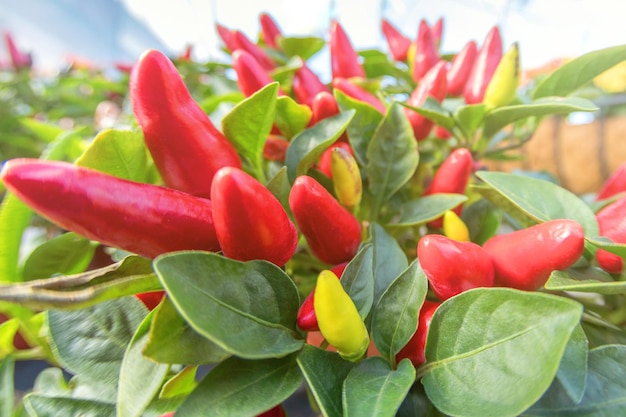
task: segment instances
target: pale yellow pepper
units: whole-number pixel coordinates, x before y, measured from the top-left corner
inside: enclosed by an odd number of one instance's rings
[[[451,210],[447,210],[443,216],[443,231],[444,235],[453,240],[466,242],[470,240],[470,235],[469,230],[467,226],[463,221],[455,212]]]
[[[342,205],[350,210],[354,210],[355,207],[359,205],[362,197],[362,181],[358,165],[354,157],[346,150],[340,147],[337,147],[332,150],[331,163],[331,168],[335,194],[338,200]]]

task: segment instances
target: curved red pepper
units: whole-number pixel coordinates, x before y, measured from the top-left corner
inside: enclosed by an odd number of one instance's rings
[[[311,177],[305,175],[297,177],[289,194],[289,205],[301,232],[305,237],[309,247],[315,256],[323,262],[333,265],[348,261],[354,257],[361,241],[361,229],[360,224],[356,217],[346,209],[321,185]]]
[[[241,167],[241,161],[234,147],[228,140],[213,124],[209,118],[191,96],[175,66],[162,52],[150,50],[143,54],[133,69],[130,80],[130,95],[133,113],[144,134],[144,140],[166,185],[193,195],[209,197],[212,178],[218,170],[225,166]]]
[[[425,346],[428,332],[431,320],[436,310],[442,303],[425,300],[419,312],[418,323],[416,331],[406,345],[400,350],[396,356],[396,362],[399,363],[402,359],[407,358],[412,362],[415,367],[418,367],[426,361],[425,354]]]
[[[277,24],[271,16],[267,13],[261,13],[259,19],[261,27],[261,35],[264,43],[268,46],[275,49],[279,49],[278,40],[282,36],[282,32]]]
[[[386,39],[392,58],[397,61],[406,61],[411,43],[410,39],[407,38],[395,27],[386,19],[382,19],[382,31]]]
[[[477,45],[475,41],[471,40],[464,47],[453,59],[447,74],[447,83],[448,95],[453,96],[458,96],[462,95],[468,80],[470,76],[477,53]]]
[[[600,200],[609,198],[617,194],[622,192],[626,192],[626,163],[623,163],[615,170],[603,184],[596,196],[596,200]]]
[[[323,83],[313,71],[303,62],[301,67],[296,71],[294,75],[292,87],[295,98],[299,103],[304,104],[312,108],[314,99],[315,99],[316,95],[322,92],[330,93],[329,87]]]
[[[600,235],[608,238],[615,243],[626,244],[626,196],[625,196],[603,208],[597,213],[596,217],[599,227]],[[601,268],[610,273],[617,274],[621,273],[623,269],[623,261],[621,257],[600,248],[596,254],[596,258]]]
[[[433,66],[440,60],[432,33],[426,21],[423,18],[420,22],[416,43],[416,51],[413,63],[412,74],[414,81],[420,83],[420,81]]]
[[[320,331],[315,313],[314,306],[314,291],[311,291],[300,306],[297,316],[297,324],[299,328],[305,331]],[[344,262],[337,265],[330,270],[340,279],[348,263],[349,262]]]
[[[550,221],[509,233],[495,236],[489,239],[483,246],[490,255],[494,264],[496,285],[530,291],[536,290],[543,286],[553,271],[566,269],[573,265],[582,255],[584,248],[584,232],[582,226],[573,220],[564,219]]]
[[[296,249],[298,238],[297,230],[280,203],[269,190],[254,178],[240,169],[228,167],[219,171],[214,179],[211,191],[211,199],[213,207],[215,230],[224,255],[232,259],[243,261],[258,259],[266,260],[282,267],[291,257]]]
[[[237,49],[232,53],[233,67],[237,75],[237,83],[240,90],[247,98],[265,86],[273,82],[274,81],[261,66],[254,56],[242,49]],[[279,88],[278,95],[284,95],[284,92]]]
[[[488,33],[474,63],[470,76],[465,87],[463,95],[467,104],[474,104],[482,102],[487,87],[503,55],[502,42],[500,32],[498,27],[494,26]]]
[[[360,77],[365,78],[365,72],[359,60],[358,54],[354,49],[349,38],[339,23],[335,20],[332,20],[330,28],[330,38],[329,43],[331,62],[332,78],[343,78]]]
[[[254,43],[242,32],[236,29],[233,33],[234,42],[237,44],[237,49],[242,49],[252,55],[262,68],[266,71],[270,71],[274,70],[276,66],[272,60],[261,47]]]
[[[334,78],[332,82],[333,88],[338,89],[348,96],[354,99],[365,102],[373,107],[383,114],[386,113],[385,105],[374,95],[366,90],[352,83],[348,79],[342,78]]]
[[[407,104],[415,107],[419,107],[424,104],[427,98],[430,97],[440,102],[445,98],[447,89],[447,71],[445,61],[440,61],[426,74],[407,100]],[[415,139],[419,141],[427,138],[435,122],[408,108],[404,108],[405,113],[410,123],[413,128]]]
[[[14,159],[6,163],[0,176],[6,187],[36,212],[63,228],[106,245],[118,248],[150,258],[169,252],[181,250],[199,250],[218,251],[219,247],[213,220],[213,213],[211,201],[168,188],[129,181],[93,170],[62,162],[43,161],[35,159]]]
[[[440,300],[444,301],[469,289],[481,287],[492,287],[494,283],[494,267],[489,254],[480,246],[472,242],[463,242],[454,240],[442,235],[429,234],[422,237],[418,243],[417,250],[417,256],[424,272],[429,281],[431,288]]]
[[[225,47],[228,51],[232,53],[234,51],[239,48],[239,46],[235,38],[234,33],[235,31],[228,28],[219,24],[215,25],[218,34],[224,43]]]

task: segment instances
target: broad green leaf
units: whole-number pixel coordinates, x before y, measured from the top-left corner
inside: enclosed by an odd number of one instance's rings
[[[446,109],[442,107],[440,103],[435,100],[431,97],[428,97],[424,104],[419,107],[411,106],[401,102],[397,102],[409,109],[418,113],[428,119],[432,120],[436,124],[448,129],[452,129],[456,122]]]
[[[239,154],[248,159],[254,168],[257,178],[264,178],[263,169],[263,148],[275,118],[277,94],[279,87],[278,83],[271,83],[236,105],[222,120],[222,129],[225,136],[233,143]]]
[[[22,237],[29,224],[32,217],[32,211],[14,195],[7,192],[0,207],[0,236],[3,236],[0,240],[0,282],[17,282],[21,281],[21,277],[18,271],[20,252]]]
[[[371,244],[364,244],[346,267],[341,278],[341,284],[356,306],[361,318],[365,319],[371,310],[374,294],[373,257],[373,249]]]
[[[208,339],[200,335],[189,326],[178,313],[170,300],[166,298],[157,308],[151,324],[150,337],[143,351],[144,355],[160,363],[177,364],[201,364],[218,363],[230,355]]]
[[[400,216],[398,220],[393,223],[388,224],[389,227],[410,227],[426,223],[442,216],[446,211],[454,208],[468,200],[466,195],[458,194],[451,194],[439,193],[421,197],[417,199],[409,201],[403,204],[400,209]]]
[[[63,128],[55,124],[47,122],[40,121],[34,118],[30,117],[19,118],[18,120],[20,124],[31,132],[44,142],[49,143],[55,140],[58,136],[64,132]]]
[[[415,369],[408,359],[401,361],[397,369],[393,371],[387,362],[380,357],[374,356],[363,361],[350,371],[344,383],[343,401],[344,413],[345,417],[376,416],[395,416],[403,400],[409,391],[415,379]]]
[[[325,42],[322,38],[305,36],[303,37],[281,37],[279,40],[279,44],[281,49],[288,57],[297,56],[301,57],[305,61],[314,55],[324,47]]]
[[[419,155],[416,142],[412,128],[400,104],[394,103],[389,108],[387,114],[375,132],[367,149],[367,158],[368,162],[366,169],[370,192],[374,197],[373,203],[374,221],[380,206],[399,190],[402,186],[408,182],[415,172],[419,161]]]
[[[265,261],[238,262],[213,253],[191,251],[162,255],[155,260],[154,269],[178,311],[195,331],[206,337],[231,354],[250,359],[256,359],[285,356],[299,349],[303,343],[295,331],[296,318],[299,307],[299,297],[294,282],[279,267]]]
[[[368,163],[367,150],[370,142],[376,130],[383,119],[383,115],[371,106],[361,101],[351,98],[339,90],[335,89],[334,94],[341,112],[346,112],[353,109],[355,113],[347,128],[347,132],[350,144],[355,152],[355,156],[360,166],[366,166]]]
[[[141,417],[148,405],[158,393],[169,369],[169,365],[159,364],[145,357],[142,353],[150,338],[149,332],[154,313],[152,311],[139,326],[125,352],[121,366],[118,385],[117,406],[117,417]]]
[[[38,374],[34,382],[33,391],[48,397],[72,397],[72,386],[65,380],[65,376],[61,368],[55,368],[51,367],[43,370]]]
[[[570,291],[595,293],[608,295],[621,294],[626,294],[626,281],[612,281],[608,274],[594,274],[594,278],[606,278],[604,279],[592,279],[586,278],[584,274],[579,277],[574,276],[574,271],[553,271],[545,285],[546,289],[552,291]]]
[[[110,417],[115,415],[115,405],[111,403],[80,399],[61,397],[48,397],[37,394],[29,394],[24,399],[24,406],[29,416],[46,417],[66,417],[70,416],[91,417]]]
[[[437,309],[431,321],[425,351],[427,362],[419,371],[428,397],[442,413],[458,416],[516,416],[536,402],[549,387],[556,374],[571,333],[579,322],[582,314],[582,305],[566,298],[535,292],[526,292],[504,288],[483,288],[466,291],[446,301]]]
[[[287,150],[285,163],[287,167],[288,177],[292,183],[297,176],[306,174],[309,169],[318,161],[324,151],[337,140],[346,128],[355,113],[354,111],[348,111],[322,120],[311,127],[301,132],[293,138]]]
[[[614,243],[609,239],[604,237],[598,236],[592,236],[587,238],[586,237],[586,241],[597,248],[602,249],[615,254],[624,258],[626,258],[626,244]]]
[[[298,364],[305,379],[308,387],[318,406],[325,417],[343,417],[342,393],[344,380],[355,365],[355,363],[344,360],[335,352],[326,351],[310,345],[306,343],[298,356]]]
[[[453,114],[453,116],[458,126],[468,139],[473,137],[476,130],[483,124],[485,112],[485,104],[474,104],[472,105],[463,105],[456,108]]]
[[[15,361],[13,357],[10,355],[0,360],[0,416],[11,416],[13,412],[13,408],[15,400],[14,379]]]
[[[247,360],[235,357],[231,357],[218,365],[202,380],[198,386],[188,397],[176,412],[176,417],[193,417],[205,415],[210,409],[210,415],[217,417],[246,417],[260,414],[285,400],[295,392],[302,382],[302,378],[296,362],[296,354],[279,359]]]
[[[531,117],[538,117],[555,114],[567,114],[573,112],[591,112],[599,110],[597,105],[586,99],[574,97],[544,97],[527,104],[512,105],[497,108],[485,116],[484,123],[484,130],[483,135],[488,138],[494,135],[504,127],[516,121]]]
[[[576,404],[564,391],[552,396],[544,398],[532,408],[524,413],[526,416],[574,417],[611,417],[624,415],[626,411],[626,382],[623,376],[626,371],[626,345],[607,345],[593,349],[589,352],[586,388],[581,401]]]
[[[282,96],[277,98],[276,107],[275,124],[284,136],[289,139],[304,130],[308,124],[312,114],[311,110],[308,106],[298,103],[288,96]]]
[[[533,93],[533,99],[550,96],[566,96],[574,92],[600,74],[622,61],[626,60],[626,45],[620,45],[599,50],[593,51],[578,57],[564,64],[540,82]]]
[[[149,175],[149,160],[142,133],[136,131],[107,129],[101,132],[95,137],[90,145],[76,162],[77,165],[101,171],[117,177],[138,182],[147,182]]]
[[[519,212],[536,222],[542,222],[555,219],[572,219],[582,225],[586,235],[594,236],[598,234],[598,225],[594,214],[590,207],[573,193],[550,182],[525,176],[498,172],[479,171],[475,174],[505,199],[514,204]],[[499,206],[497,200],[491,202]],[[488,199],[490,195],[485,195]]]
[[[378,350],[388,362],[395,365],[395,356],[408,342],[417,329],[419,312],[428,290],[428,281],[418,261],[414,260],[405,271],[394,280],[380,298],[372,314],[371,331],[373,340]]]
[[[55,355],[64,368],[73,374],[78,375],[101,382],[102,384],[116,386],[121,364],[126,348],[146,314],[146,310],[142,303],[132,296],[120,299],[101,303],[89,308],[75,311],[62,311],[50,310],[48,314],[48,323],[51,341]]]
[[[23,280],[27,281],[51,277],[54,275],[69,275],[83,272],[89,265],[92,259],[97,243],[91,241],[72,232],[68,232],[46,241],[34,249],[25,262],[22,271]]]
[[[165,382],[159,395],[159,398],[167,399],[176,397],[182,395],[188,395],[199,384],[196,380],[197,366],[186,366],[185,368]]]

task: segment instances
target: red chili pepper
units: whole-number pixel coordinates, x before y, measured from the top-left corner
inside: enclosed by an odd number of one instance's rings
[[[269,410],[262,413],[257,416],[258,417],[286,417],[286,415],[284,409],[281,405],[277,405]]]
[[[151,311],[159,305],[165,294],[165,291],[154,291],[150,292],[147,292],[136,294],[136,297]]]
[[[386,113],[385,105],[374,95],[366,90],[352,83],[348,79],[342,78],[334,78],[332,82],[333,88],[338,89],[348,96],[354,99],[365,102],[373,107],[383,114]]]
[[[332,78],[343,78],[360,77],[365,78],[365,72],[359,60],[358,54],[354,49],[347,35],[339,23],[335,20],[332,20],[330,28],[330,38],[329,43],[331,60]]]
[[[274,70],[276,66],[272,60],[267,54],[261,47],[254,43],[242,32],[236,29],[233,33],[234,41],[237,45],[238,49],[242,49],[251,54],[260,65],[265,71],[270,71]]]
[[[422,237],[419,241],[417,248],[417,256],[432,289],[439,299],[443,301],[472,288],[485,287],[492,287],[494,283],[494,267],[489,254],[480,246],[472,242],[457,241],[442,235],[430,234]]]
[[[462,95],[468,80],[470,76],[477,53],[477,45],[475,41],[471,40],[464,47],[453,59],[447,74],[448,91],[448,95],[453,96],[460,96]]]
[[[272,161],[282,162],[285,160],[287,149],[289,146],[290,142],[280,136],[276,135],[269,135],[264,145],[263,154],[263,158],[267,160]]]
[[[282,32],[277,24],[271,16],[267,13],[261,13],[259,18],[261,27],[261,36],[265,44],[270,47],[275,49],[279,49],[278,41],[281,36],[282,38]]]
[[[302,104],[305,104],[312,108],[314,99],[315,99],[316,95],[322,92],[330,93],[329,87],[323,83],[313,71],[303,62],[301,67],[296,71],[294,75],[292,87],[294,95],[297,101]]]
[[[43,161],[34,159],[14,159],[6,163],[0,176],[6,187],[32,209],[62,228],[107,245],[152,258],[164,253],[181,250],[198,250],[219,251],[219,246],[213,220],[213,213],[211,201],[168,188],[129,181],[93,170],[62,162]]]
[[[624,163],[615,170],[603,184],[596,196],[596,201],[609,198],[617,194],[622,192],[626,192],[626,163]]]
[[[297,231],[281,204],[267,188],[254,178],[240,169],[228,167],[219,171],[214,179],[211,191],[211,200],[213,204],[214,214],[215,230],[224,255],[232,259],[243,261],[258,259],[263,259],[282,267],[291,257],[296,249],[298,238]]]
[[[233,67],[237,75],[237,83],[241,91],[247,98],[265,86],[273,82],[274,81],[261,66],[254,56],[242,49],[237,49],[232,53]],[[278,95],[284,95],[284,92],[279,88]]]
[[[419,107],[424,104],[427,98],[431,97],[439,102],[445,98],[447,89],[447,73],[445,61],[440,61],[426,74],[407,100],[407,104],[415,107]],[[435,122],[408,108],[405,108],[404,111],[410,123],[413,128],[415,139],[419,141],[427,138]]]
[[[332,178],[332,171],[331,167],[332,155],[332,151],[337,147],[341,147],[354,156],[354,153],[350,145],[346,142],[341,142],[337,141],[326,149],[323,153],[316,167],[325,175],[329,178]]]
[[[433,314],[442,303],[425,300],[420,310],[419,315],[417,329],[407,344],[400,350],[396,356],[396,362],[399,363],[402,359],[407,358],[412,362],[415,367],[418,367],[426,361],[425,354],[425,345],[430,324]]]
[[[387,41],[388,46],[393,59],[397,61],[406,61],[409,49],[411,45],[411,41],[407,38],[395,27],[386,19],[382,19],[382,31]]]
[[[12,65],[15,70],[26,69],[30,68],[32,65],[32,58],[30,54],[23,52],[18,49],[12,36],[10,32],[5,32],[4,36],[10,60]]]
[[[202,197],[209,197],[212,178],[218,170],[225,166],[241,167],[241,161],[234,147],[228,140],[213,124],[209,118],[191,96],[175,66],[162,52],[150,50],[143,54],[134,68],[130,80],[130,95],[133,113],[144,134],[144,140],[165,183],[169,187]]]
[[[443,33],[444,25],[444,19],[445,18],[441,17],[430,27],[430,30],[432,34],[433,40],[437,49],[438,49],[441,43]]]
[[[299,328],[305,331],[319,331],[319,327],[315,313],[314,306],[314,291],[311,291],[300,306],[297,317],[297,324]],[[349,262],[344,262],[337,265],[330,270],[340,279],[348,263]]]
[[[445,140],[449,139],[453,136],[451,132],[443,127],[439,125],[438,124],[435,128],[434,134],[437,139]]]
[[[346,209],[321,185],[311,177],[302,175],[296,179],[290,192],[289,205],[299,227],[314,255],[323,262],[334,265],[348,261],[354,257],[361,241],[361,227],[356,217]]]
[[[311,105],[312,115],[308,126],[312,126],[322,120],[339,114],[340,110],[335,97],[329,92],[322,91],[315,96]],[[338,140],[338,142],[348,142],[347,132],[344,131]]]
[[[573,220],[565,219],[558,219],[545,222],[520,230],[505,234],[497,235],[488,240],[483,247],[490,255],[494,264],[496,285],[530,291],[536,290],[543,286],[553,271],[566,269],[573,265],[582,255],[584,248],[584,232],[582,226]]]
[[[184,51],[178,56],[178,59],[182,61],[191,61],[192,59],[192,57],[193,45],[188,45],[186,46]]]
[[[416,43],[416,50],[412,70],[412,74],[414,81],[420,83],[420,81],[433,66],[440,60],[431,31],[426,21],[423,18],[420,22]]]
[[[216,24],[216,29],[220,37],[224,43],[225,47],[228,51],[232,53],[234,51],[239,48],[239,46],[235,38],[234,33],[235,31],[228,28],[220,24]]]
[[[596,216],[599,227],[600,235],[608,238],[615,243],[626,243],[626,196],[625,196],[601,209]],[[621,273],[623,269],[623,261],[621,257],[600,248],[596,254],[596,258],[601,268],[610,273],[615,274]]]
[[[463,95],[467,104],[474,104],[482,102],[487,87],[503,55],[502,42],[500,32],[498,27],[494,26],[488,33],[475,60],[470,76],[465,87]]]

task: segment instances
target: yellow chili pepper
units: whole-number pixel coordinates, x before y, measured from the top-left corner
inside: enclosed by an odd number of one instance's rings
[[[464,241],[462,242],[470,241],[469,229],[463,221],[455,212],[451,210],[447,210],[443,216],[443,229],[444,235],[451,239],[458,241]]]
[[[518,44],[514,43],[506,52],[503,56],[494,73],[486,89],[483,102],[490,108],[503,106],[511,102],[515,96],[520,82],[520,61]]]
[[[331,270],[324,270],[318,275],[314,296],[314,308],[320,330],[327,342],[334,347],[342,358],[352,361],[357,361],[364,355],[368,348],[369,342],[369,335],[364,323],[353,301],[345,291],[336,275]]]
[[[331,165],[331,169],[335,193],[340,203],[345,207],[352,210],[360,203],[362,195],[362,182],[359,168],[355,159],[347,150],[340,147],[336,147],[332,150]]]

